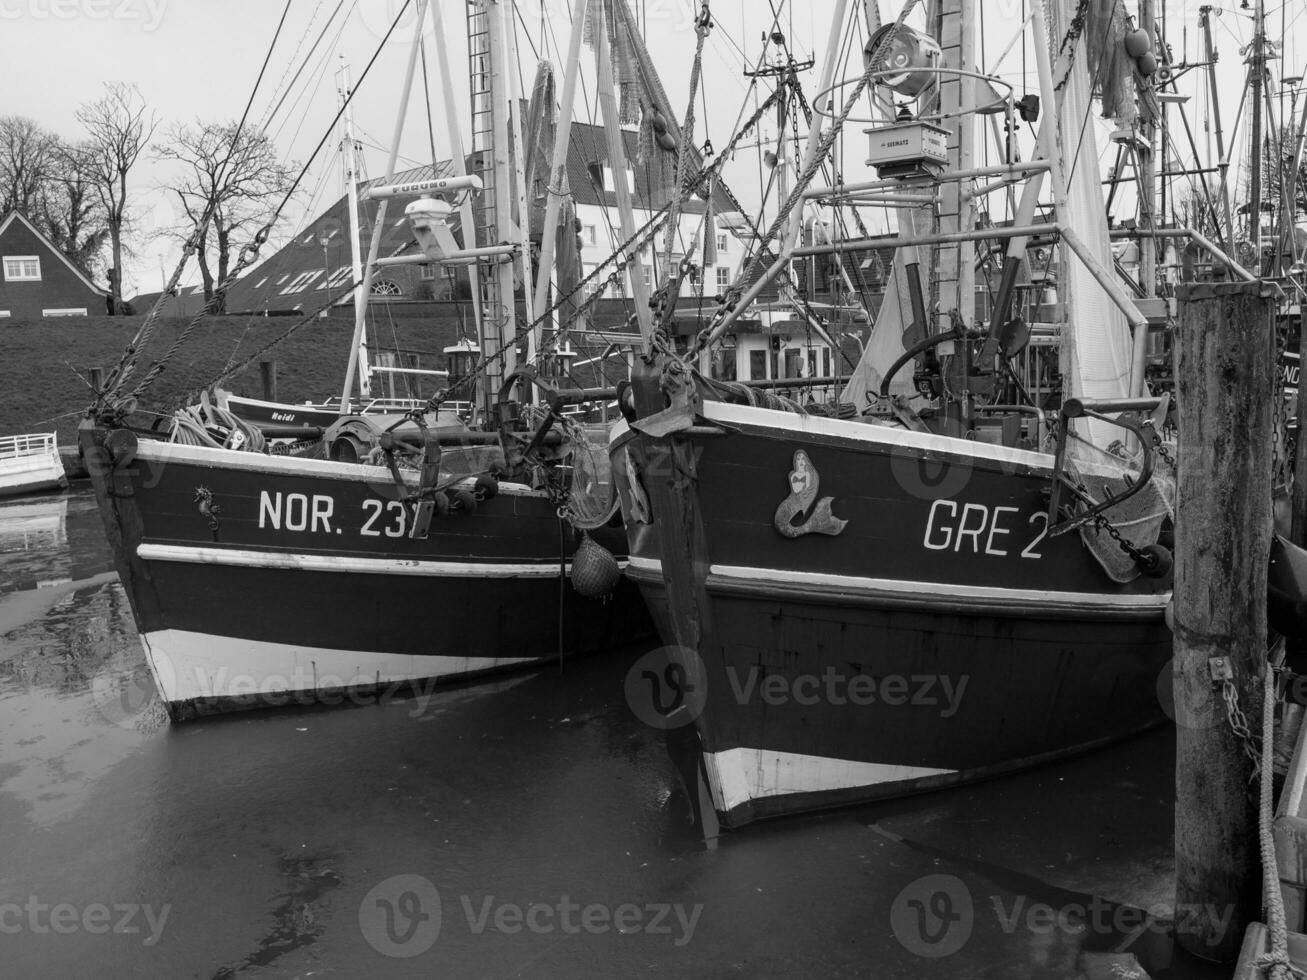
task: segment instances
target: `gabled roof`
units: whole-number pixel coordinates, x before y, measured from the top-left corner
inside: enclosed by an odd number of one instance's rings
[[[325,304],[329,293],[335,306],[348,302],[346,289],[353,277],[344,271],[350,266],[348,196],[341,196],[335,203],[303,225],[286,244],[245,275],[228,290],[226,307],[229,312],[312,310]],[[571,127],[567,162],[569,187],[577,204],[615,207],[614,189],[601,187],[602,168],[608,161],[606,134],[602,126],[574,122]],[[634,173],[633,207],[653,211],[665,204],[665,191],[659,186],[665,172],[674,173],[673,156],[660,157],[646,165],[637,162],[639,133],[624,129],[622,133],[628,164]],[[417,252],[401,203],[393,202],[388,210],[380,256]],[[405,183],[453,174],[451,160],[396,173],[391,183]],[[365,204],[361,208],[360,250],[364,260],[368,254],[376,211],[375,205]],[[692,196],[682,207],[686,213],[702,213],[704,200]],[[733,207],[724,193],[715,189],[714,207],[721,212]],[[408,274],[385,269],[378,277],[395,278],[418,275],[414,266]],[[360,188],[387,183],[382,177],[361,183]],[[320,238],[329,235],[326,260]],[[697,168],[701,160],[696,150],[693,162]]]
[[[15,220],[24,225],[34,236],[38,238],[48,251],[54,255],[72,272],[76,275],[87,288],[103,296],[108,296],[108,290],[93,283],[84,270],[80,268],[64,255],[53,242],[21,212],[17,210],[11,210],[0,223],[0,238],[2,238]]]

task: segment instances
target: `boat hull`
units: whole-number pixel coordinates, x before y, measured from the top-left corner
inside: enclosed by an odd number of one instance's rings
[[[609,602],[586,599],[561,580],[578,542],[545,495],[507,482],[470,512],[436,516],[423,540],[409,536],[413,513],[383,468],[167,444],[87,426],[82,433],[96,495],[157,687],[175,717],[285,702],[339,700],[341,692],[360,693],[466,678],[615,648],[638,638],[648,621],[635,588],[624,582]],[[621,551],[620,531],[602,529],[593,535],[598,542]]]
[[[43,435],[9,437],[0,440],[0,498],[37,493],[66,488],[68,484],[63,465],[53,435]]]
[[[671,441],[622,432],[611,444],[632,555],[627,574],[641,586],[680,675],[696,690],[677,719],[695,725],[706,778],[722,824],[736,827],[762,817],[906,794],[1008,772],[1124,738],[1162,720],[1156,684],[1170,656],[1170,635],[1162,618],[1169,594],[1165,583],[1145,579],[1120,587],[1109,581],[1076,535],[1045,536],[1049,457],[915,433],[706,402],[696,431],[673,436],[683,452],[678,460],[667,453]],[[808,491],[808,508],[788,518],[782,506],[796,485]],[[635,519],[644,507],[655,521],[668,511],[681,516],[654,524]]]

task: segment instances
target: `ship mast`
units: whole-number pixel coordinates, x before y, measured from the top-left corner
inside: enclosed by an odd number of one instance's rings
[[[362,295],[363,270],[360,245],[361,230],[358,191],[359,168],[358,163],[360,149],[353,135],[352,110],[349,97],[351,88],[349,68],[343,57],[337,75],[338,93],[344,106],[341,144],[343,177],[347,194],[350,250],[351,258],[351,280],[354,284],[353,303],[356,310],[365,304],[367,298]],[[369,398],[371,393],[369,360],[366,333],[360,333],[358,347],[358,372],[361,398]],[[324,289],[330,290],[325,282]]]
[[[1141,125],[1143,142],[1139,149],[1138,174],[1140,283],[1146,297],[1155,297],[1157,293],[1156,285],[1157,241],[1154,235],[1157,188],[1156,167],[1156,156],[1158,144],[1158,130],[1156,118],[1149,118]],[[1154,44],[1157,38],[1155,0],[1139,0],[1140,28],[1146,32],[1149,42]]]
[[[1263,88],[1265,73],[1265,19],[1264,0],[1256,0],[1255,8],[1254,33],[1249,59],[1251,78],[1252,104],[1252,130],[1249,236],[1253,246],[1259,274],[1264,271],[1261,246],[1262,152],[1263,126]]]

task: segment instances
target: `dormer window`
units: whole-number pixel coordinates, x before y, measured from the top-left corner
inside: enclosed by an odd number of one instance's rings
[[[21,281],[41,281],[40,256],[5,256],[3,260],[5,280],[10,282]]]

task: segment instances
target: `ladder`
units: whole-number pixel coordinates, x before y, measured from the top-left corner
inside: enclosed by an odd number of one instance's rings
[[[507,99],[503,87],[503,66],[496,64],[502,56],[502,7],[499,0],[467,0],[466,13],[471,116],[471,144],[467,172],[480,178],[483,187],[472,203],[477,247],[504,243],[510,235],[504,219],[511,213],[511,183],[505,160],[496,158],[506,152]],[[482,350],[490,356],[512,340],[516,326],[512,266],[493,258],[481,266],[478,281],[483,322],[480,326]],[[487,388],[494,395],[504,374],[516,368],[515,352],[510,350],[500,363],[489,364],[486,374]],[[501,196],[508,213],[500,213]]]

